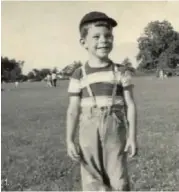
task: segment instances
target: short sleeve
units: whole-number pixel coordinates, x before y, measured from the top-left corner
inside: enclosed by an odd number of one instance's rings
[[[75,70],[70,79],[68,89],[69,96],[80,96],[81,94],[81,85],[80,81],[81,77],[80,74],[80,70],[79,68]]]
[[[121,83],[123,87],[128,87],[132,85],[133,85],[132,82],[132,76],[130,71],[125,71],[125,72],[121,74]]]

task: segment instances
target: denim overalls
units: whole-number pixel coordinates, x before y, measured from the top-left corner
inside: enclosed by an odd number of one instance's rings
[[[80,144],[81,170],[82,187],[83,191],[105,191],[109,190],[128,191],[129,189],[129,183],[127,169],[126,153],[124,151],[125,146],[126,142],[127,132],[127,120],[126,116],[125,105],[114,105],[115,98],[117,86],[118,82],[116,76],[117,68],[114,64],[114,84],[112,96],[112,104],[110,107],[106,106],[102,107],[98,107],[96,103],[95,98],[89,85],[87,81],[87,89],[90,96],[93,101],[93,106],[89,107],[82,107],[80,117],[79,144]],[[82,67],[83,77],[87,77],[84,66]]]

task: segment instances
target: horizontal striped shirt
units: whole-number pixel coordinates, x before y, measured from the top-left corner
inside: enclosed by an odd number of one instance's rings
[[[70,96],[79,96],[81,99],[81,106],[91,106],[93,105],[93,101],[88,92],[87,88],[87,84],[89,84],[98,106],[110,106],[112,103],[112,93],[115,81],[113,69],[115,64],[117,68],[116,76],[117,74],[117,83],[118,81],[115,100],[115,104],[124,104],[123,93],[123,89],[128,87],[132,84],[131,80],[131,76],[129,72],[127,72],[127,71],[123,73],[122,71],[124,67],[121,65],[110,62],[106,67],[98,68],[90,67],[88,63],[87,62],[84,66],[86,74],[86,78],[84,75],[82,69],[82,67],[77,68],[74,72],[70,80],[69,86],[68,88],[68,92]]]

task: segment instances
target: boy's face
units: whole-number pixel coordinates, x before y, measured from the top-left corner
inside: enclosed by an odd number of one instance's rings
[[[112,29],[108,29],[106,26],[95,26],[93,23],[89,28],[86,36],[82,41],[83,46],[88,50],[89,54],[90,54],[100,59],[103,59],[108,58],[109,53],[110,53],[113,47],[113,38]]]

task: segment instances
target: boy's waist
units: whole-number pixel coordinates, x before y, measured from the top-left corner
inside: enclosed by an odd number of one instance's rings
[[[97,107],[91,106],[81,107],[81,113],[83,114],[94,113],[98,112],[96,113],[105,113],[110,111],[111,112],[123,111],[124,109],[124,105],[116,104],[118,105],[104,106],[95,106]]]
[[[114,100],[114,102],[111,96],[98,96],[96,97],[95,98],[95,103],[99,108],[110,107],[114,105],[117,105],[124,106],[124,101],[123,97],[119,96],[116,96]],[[94,106],[94,101],[92,97],[88,97],[86,98],[82,98],[81,101],[81,108],[89,108]]]

